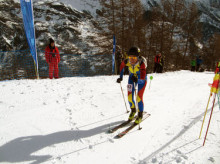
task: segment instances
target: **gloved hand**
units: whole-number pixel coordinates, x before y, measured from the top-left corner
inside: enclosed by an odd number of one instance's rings
[[[138,82],[138,78],[133,75],[131,78],[132,81],[136,83]]]
[[[122,78],[118,78],[117,81],[117,83],[121,83],[121,82],[123,79]]]

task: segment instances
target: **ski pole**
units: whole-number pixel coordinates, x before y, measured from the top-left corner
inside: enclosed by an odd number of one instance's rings
[[[121,83],[120,84],[121,90],[123,97],[126,109],[127,114],[129,111],[128,111],[125,99],[124,94]]]
[[[216,95],[217,94],[215,94],[212,107],[210,116],[207,128],[206,133],[204,140],[203,145],[204,146],[206,139],[209,128],[209,127],[211,120],[212,115],[214,106]]]
[[[205,119],[207,113],[208,105],[209,105],[210,99],[212,95],[212,93],[210,93],[210,94],[207,105],[204,116],[201,128],[199,138],[200,139],[203,127]]]

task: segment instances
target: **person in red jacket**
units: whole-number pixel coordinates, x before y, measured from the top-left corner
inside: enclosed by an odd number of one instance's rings
[[[217,62],[216,65],[215,73],[220,73],[220,62]]]
[[[54,74],[54,78],[59,78],[59,72],[58,65],[60,61],[60,55],[58,49],[55,45],[55,43],[53,39],[51,37],[49,40],[49,44],[46,48],[45,51],[45,55],[46,61],[49,65],[49,78],[52,79]]]
[[[154,68],[154,74],[155,72],[158,73],[162,73],[163,69],[163,59],[161,53],[159,53],[155,56],[154,63],[155,63]]]

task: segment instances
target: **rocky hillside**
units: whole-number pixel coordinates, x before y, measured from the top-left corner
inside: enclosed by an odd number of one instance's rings
[[[209,4],[208,2],[197,1],[197,5],[200,13],[201,13],[200,17],[200,21],[203,25],[203,33],[205,37],[205,39],[207,39],[212,35],[215,33],[220,33],[220,0],[219,2],[211,0],[210,0]]]
[[[89,8],[86,10],[81,9],[80,11],[77,10],[72,6],[74,1],[67,3],[69,1],[64,1],[60,0],[56,1],[43,0],[34,1],[34,13],[36,34],[37,44],[37,48],[43,50],[47,43],[49,38],[51,37],[55,39],[57,45],[62,52],[66,53],[83,54],[81,53],[87,54],[102,53],[107,52],[110,50],[105,51],[106,44],[103,40],[104,36],[99,32],[100,28],[99,24],[97,22],[95,17],[90,14]],[[0,40],[2,44],[0,46],[0,50],[7,50],[28,49],[28,45],[26,40],[24,31],[23,26],[22,18],[19,1],[11,0],[0,0]],[[194,1],[197,3],[200,13],[201,13],[200,20],[203,24],[204,33],[206,38],[207,38],[214,33],[220,31],[220,18],[219,5],[214,5],[214,3],[209,0],[207,1]],[[149,0],[144,3],[146,6],[146,10],[148,10],[152,7],[159,4],[159,0]],[[219,2],[216,1],[215,4]]]
[[[37,49],[40,50],[44,50],[50,37],[54,38],[61,53],[62,63],[60,63],[60,73],[62,77],[77,75],[88,75],[107,74],[111,73],[111,58],[112,46],[106,46],[111,45],[112,41],[106,39],[101,32],[101,28],[97,20],[99,15],[94,14],[97,8],[97,7],[102,8],[98,5],[93,5],[99,0],[84,0],[82,1],[86,7],[84,11],[83,4],[79,10],[79,8],[75,9],[75,0],[34,0],[34,13]],[[21,50],[28,50],[28,45],[24,31],[21,10],[19,0],[0,0],[0,51]],[[34,77],[34,68],[32,59],[30,54],[23,52],[17,54],[13,53],[0,53],[0,77],[6,79],[18,78],[15,76],[25,77]],[[199,9],[201,26],[203,26],[203,32],[205,40],[210,37],[213,33],[220,33],[220,9],[219,0],[211,3],[211,0],[203,0],[199,1],[195,1]],[[44,57],[43,51],[39,51],[42,53],[38,53],[39,67],[40,75],[44,74],[47,76],[48,69]],[[149,10],[153,7],[160,5],[159,0],[142,0],[146,10]],[[93,60],[90,54],[102,54],[107,56],[99,55],[99,59],[96,55]],[[94,2],[94,4],[87,5],[87,1]],[[81,1],[77,0],[77,1],[81,6]],[[33,69],[33,73],[29,71]]]
[[[78,54],[84,53],[88,54],[95,53],[101,53],[104,51],[101,47],[105,44],[99,39],[104,37],[99,33],[99,27],[97,23],[91,15],[86,11],[78,11],[73,8],[69,5],[65,5],[64,3],[60,2],[47,1],[34,1],[34,13],[35,25],[37,44],[37,49],[44,49],[50,37],[54,38],[58,47],[61,52],[67,53]],[[23,27],[22,16],[20,7],[19,3],[12,0],[8,0],[6,1],[0,1],[0,38],[1,42],[0,49],[3,50],[27,49],[28,47]]]
[[[102,65],[111,62],[111,56],[105,49],[105,43],[102,39],[106,38],[99,32],[100,28],[98,24],[90,13],[86,11],[78,11],[71,6],[58,1],[44,0],[37,1],[34,1],[34,12],[35,26],[38,54],[39,73],[41,78],[48,76],[48,67],[45,61],[43,51],[47,45],[50,37],[54,38],[56,45],[59,49],[61,56],[61,61],[59,65],[60,71],[60,77],[74,76],[79,75],[83,76],[86,75],[107,74],[111,73],[111,64],[108,64],[104,69]],[[29,78],[35,78],[35,71],[31,55],[25,50],[29,49],[24,30],[20,4],[18,0],[0,0],[0,51],[12,51],[7,53],[0,53],[0,80],[8,79]],[[18,50],[23,52],[14,52],[13,50]],[[104,55],[97,55],[99,54],[106,54]]]
[[[20,4],[16,3],[12,0],[8,0],[6,1],[0,1],[0,42],[1,40],[0,48],[1,50],[5,50],[18,49],[23,48],[23,45],[19,43],[21,43],[25,42],[25,36],[23,31],[23,27],[22,20],[19,16],[18,14],[20,13]]]
[[[188,0],[190,3],[193,2],[197,5],[199,14],[200,14],[199,21],[200,21],[202,26],[203,26],[203,30],[204,40],[206,40],[212,35],[215,33],[219,33],[220,35],[220,0]],[[151,8],[156,6],[160,6],[160,0],[147,0],[147,2],[146,7],[145,5],[146,10],[151,10]]]

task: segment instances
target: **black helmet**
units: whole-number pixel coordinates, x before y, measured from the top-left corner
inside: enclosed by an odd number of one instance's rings
[[[139,48],[134,46],[135,47],[131,47],[128,52],[128,56],[129,55],[139,56],[140,54],[140,49]]]

